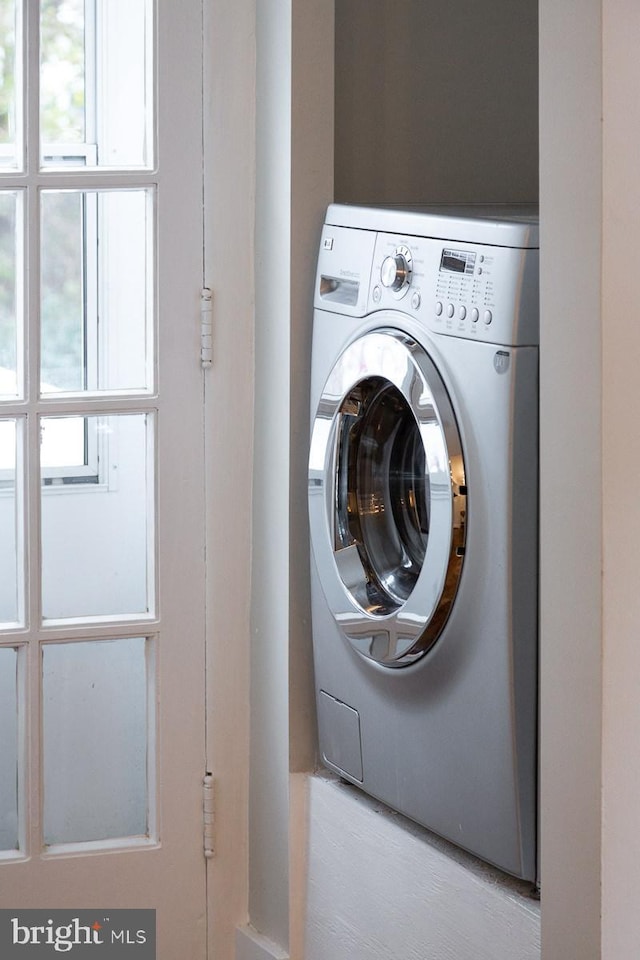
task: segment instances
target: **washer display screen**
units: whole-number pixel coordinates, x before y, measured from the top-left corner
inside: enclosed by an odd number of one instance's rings
[[[461,252],[448,249],[444,249],[441,256],[440,271],[467,274],[473,274],[475,265],[476,254],[472,252]]]

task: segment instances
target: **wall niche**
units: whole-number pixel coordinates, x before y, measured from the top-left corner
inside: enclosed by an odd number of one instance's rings
[[[335,199],[342,202],[373,203],[535,203],[538,199],[538,0],[492,0],[482,3],[477,0],[402,0],[336,0],[335,111]]]

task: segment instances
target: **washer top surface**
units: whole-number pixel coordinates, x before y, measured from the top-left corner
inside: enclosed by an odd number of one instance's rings
[[[468,242],[515,248],[537,249],[539,244],[538,208],[534,205],[452,205],[448,204],[367,206],[344,204],[333,204],[328,207],[325,223],[330,225],[449,240],[464,240]]]

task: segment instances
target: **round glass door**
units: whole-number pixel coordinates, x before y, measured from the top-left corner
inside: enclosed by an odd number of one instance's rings
[[[313,427],[310,463],[310,509],[312,544],[326,599],[344,635],[362,655],[389,666],[403,666],[423,655],[436,641],[449,614],[461,574],[466,527],[466,485],[461,446],[453,412],[446,390],[428,354],[414,339],[395,330],[385,329],[364,335],[349,346],[339,358],[324,388]]]

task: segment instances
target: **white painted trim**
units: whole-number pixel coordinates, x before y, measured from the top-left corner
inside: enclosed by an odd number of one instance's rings
[[[208,956],[228,960],[235,954],[236,926],[246,923],[248,907],[248,838],[250,594],[254,368],[255,83],[255,0],[203,0],[204,62],[204,176],[205,242],[203,286],[213,291],[213,364],[204,374],[206,486],[207,723],[206,768],[214,774],[216,785],[216,855],[207,860]]]
[[[290,909],[290,930],[289,949],[292,960],[305,960],[305,926],[307,919],[307,893],[308,872],[309,794],[309,783],[310,777],[308,773],[293,773],[290,780],[289,887]]]
[[[602,71],[601,0],[540,0],[540,91],[541,339],[540,343],[541,599],[541,871],[543,960],[563,958],[600,959],[601,871],[602,544],[601,323],[602,132],[601,127]],[[567,268],[563,255],[571,250],[571,268]]]
[[[251,624],[251,757],[249,823],[249,918],[254,927],[288,949],[289,927],[288,887],[289,773],[288,631],[289,579],[289,461],[291,282],[291,82],[292,0],[268,0],[257,4],[256,27],[256,292],[254,453]]]

